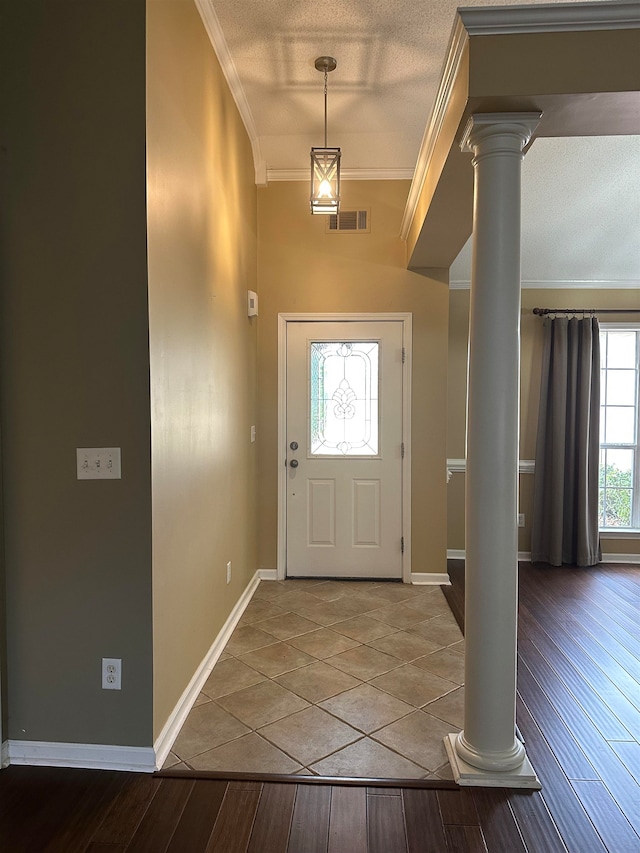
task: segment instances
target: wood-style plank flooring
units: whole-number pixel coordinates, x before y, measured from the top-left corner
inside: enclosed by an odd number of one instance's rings
[[[426,787],[345,784],[283,780],[171,777],[101,771],[11,766],[0,773],[0,849],[5,853],[118,853],[134,851],[202,853],[430,853],[482,852],[487,853],[584,853],[640,851],[640,633],[637,616],[640,604],[640,571],[630,567],[604,566],[588,570],[522,565],[521,570],[518,719],[529,756],[543,783],[542,792],[456,787],[444,782],[423,783]],[[459,617],[463,611],[464,568],[453,564],[448,599]]]

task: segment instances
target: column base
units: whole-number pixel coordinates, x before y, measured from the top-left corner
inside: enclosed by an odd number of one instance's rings
[[[455,782],[461,786],[497,787],[540,790],[542,786],[531,764],[526,756],[520,766],[512,770],[504,771],[482,770],[467,763],[458,755],[455,744],[458,733],[452,733],[443,738],[447,754],[453,773]]]

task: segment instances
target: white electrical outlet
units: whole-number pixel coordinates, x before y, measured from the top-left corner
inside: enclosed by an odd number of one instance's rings
[[[122,659],[102,658],[102,689],[121,690],[121,683],[122,663]]]
[[[520,528],[524,528],[525,526],[525,515],[524,513],[520,513],[519,515],[518,513],[518,527]]]
[[[226,581],[228,585],[231,582],[232,570],[232,565],[231,561],[227,562],[226,577]]]

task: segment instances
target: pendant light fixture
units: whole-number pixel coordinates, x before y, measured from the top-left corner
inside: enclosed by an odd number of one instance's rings
[[[310,201],[312,214],[337,214],[339,210],[340,196],[340,148],[327,148],[327,79],[328,73],[334,70],[337,64],[333,57],[323,56],[315,59],[315,68],[324,73],[324,148],[311,148],[311,190]]]

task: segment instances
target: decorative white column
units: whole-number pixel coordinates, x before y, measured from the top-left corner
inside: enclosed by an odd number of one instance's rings
[[[541,787],[515,731],[517,611],[517,524],[520,345],[520,195],[522,154],[539,121],[540,113],[472,115],[463,135],[461,149],[473,152],[474,175],[473,250],[469,337],[466,458],[465,716],[463,732],[447,736],[444,743],[458,784],[537,788]]]

